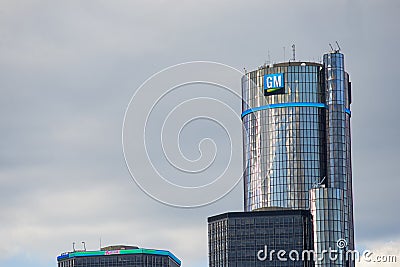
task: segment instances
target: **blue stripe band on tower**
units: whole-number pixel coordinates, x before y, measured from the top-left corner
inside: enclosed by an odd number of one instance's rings
[[[241,118],[251,113],[262,110],[277,108],[294,107],[312,107],[323,108],[327,108],[327,105],[323,103],[303,102],[293,102],[291,103],[283,103],[266,105],[249,109],[244,111],[241,115]]]
[[[290,103],[283,103],[266,105],[249,109],[245,110],[241,115],[241,118],[251,113],[256,112],[262,110],[277,108],[294,107],[311,107],[324,108],[328,108],[327,104],[322,103],[304,102],[294,102]],[[347,114],[351,115],[351,110],[346,108],[345,111]]]

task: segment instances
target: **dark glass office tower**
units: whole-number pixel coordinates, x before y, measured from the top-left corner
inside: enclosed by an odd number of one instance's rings
[[[344,55],[338,51],[333,51],[323,55],[323,63],[309,62],[287,62],[262,66],[245,74],[242,79],[242,118],[244,129],[243,137],[244,153],[244,209],[250,216],[258,216],[257,212],[261,209],[277,209],[307,211],[311,212],[312,229],[310,236],[312,243],[312,248],[317,255],[321,255],[323,250],[336,249],[343,253],[354,248],[351,149],[350,121],[351,87],[349,76],[344,67]],[[316,266],[354,266],[353,262],[346,261],[345,256],[333,261],[326,258],[312,263]],[[210,260],[216,255],[215,247],[209,246]],[[209,239],[223,238],[210,235]],[[286,266],[276,261],[275,266]],[[233,266],[231,265],[214,265],[210,263],[210,266]],[[235,266],[249,266],[244,264],[236,264]],[[287,231],[291,231],[289,224]],[[340,247],[336,246],[340,240]],[[286,248],[291,247],[290,242]]]
[[[240,266],[263,267],[267,266],[298,267],[313,266],[313,261],[306,257],[302,258],[300,253],[298,260],[277,261],[277,252],[281,250],[287,251],[285,258],[288,258],[289,251],[294,250],[300,252],[312,249],[311,233],[312,229],[310,210],[296,210],[274,209],[272,210],[262,210],[254,212],[230,212],[218,215],[208,218],[209,251],[214,252],[209,254],[209,266]]]
[[[129,246],[110,246],[97,251],[76,251],[64,253],[57,257],[58,267],[177,267],[181,266],[181,261],[169,251],[161,250],[147,249]]]

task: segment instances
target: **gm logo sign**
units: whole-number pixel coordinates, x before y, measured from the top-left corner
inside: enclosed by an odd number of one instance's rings
[[[266,96],[276,94],[281,94],[285,93],[284,77],[284,73],[278,73],[274,74],[268,74],[264,75],[264,95]]]

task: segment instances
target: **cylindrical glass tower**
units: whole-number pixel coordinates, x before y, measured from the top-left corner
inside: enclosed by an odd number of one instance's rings
[[[330,266],[341,267],[347,267],[345,255],[347,242],[345,238],[345,224],[346,222],[344,218],[345,209],[343,200],[345,197],[344,190],[337,188],[331,188],[319,187],[310,190],[311,209],[311,213],[313,217],[313,238],[314,244],[313,249],[319,257],[314,264],[315,267],[326,267]],[[337,250],[337,258],[334,262],[328,257],[320,257],[323,253],[323,249],[329,251],[329,247],[333,250]]]
[[[344,69],[344,56],[340,53],[329,53],[324,55],[323,59],[326,90],[327,117],[326,122],[327,162],[327,187],[334,188],[339,188],[344,191],[343,204],[345,234],[342,238],[346,240],[349,249],[354,249],[353,209],[352,190],[351,150],[350,117],[351,91],[351,85],[349,81],[349,76]]]
[[[353,225],[351,151],[350,120],[351,88],[348,75],[345,71],[343,54],[335,51],[323,55],[323,64],[311,62],[288,62],[265,66],[245,74],[242,79],[242,93],[243,97],[242,114],[244,129],[244,211],[253,211],[261,208],[276,207],[311,210],[314,222],[318,221],[327,227],[317,224],[313,231],[314,243],[319,245],[316,249],[327,249],[336,238],[345,239],[347,243],[347,249],[354,249]],[[319,238],[334,232],[334,236],[323,240]],[[330,266],[340,266],[344,264],[339,262]]]
[[[290,62],[277,64],[271,67],[267,66],[248,73],[242,78],[243,98],[243,110],[242,117],[245,131],[244,136],[244,166],[245,210],[250,211],[265,207],[281,207],[297,209],[309,209],[309,190],[326,175],[326,126],[326,112],[323,65],[316,63],[308,63]],[[265,96],[264,76],[275,73],[283,73],[284,83],[284,92]]]

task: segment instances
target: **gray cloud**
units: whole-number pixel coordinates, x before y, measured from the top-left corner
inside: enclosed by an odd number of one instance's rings
[[[338,40],[342,46],[353,85],[352,123],[356,236],[359,244],[372,245],[399,239],[400,216],[396,215],[399,183],[397,168],[400,130],[397,117],[397,100],[400,96],[397,83],[400,39],[398,33],[400,4],[396,1],[345,1],[325,2],[311,1],[253,1],[249,3],[232,1],[173,2],[167,1],[138,2],[134,1],[89,1],[81,2],[27,1],[23,4],[13,1],[3,1],[0,5],[0,141],[0,250],[0,265],[20,266],[22,261],[29,266],[54,266],[56,255],[71,248],[71,242],[86,240],[90,249],[97,249],[100,235],[104,244],[127,243],[141,246],[170,249],[183,260],[185,266],[205,266],[207,261],[207,246],[206,217],[220,212],[242,209],[241,185],[217,204],[194,210],[182,210],[161,205],[142,193],[131,179],[125,166],[121,146],[121,130],[124,111],[132,94],[149,76],[170,65],[191,60],[211,60],[227,64],[239,69],[253,69],[265,62],[269,50],[272,61],[283,61],[283,46],[288,60],[292,42],[297,46],[297,58],[305,60],[320,60],[322,53],[328,50],[328,44]]]

